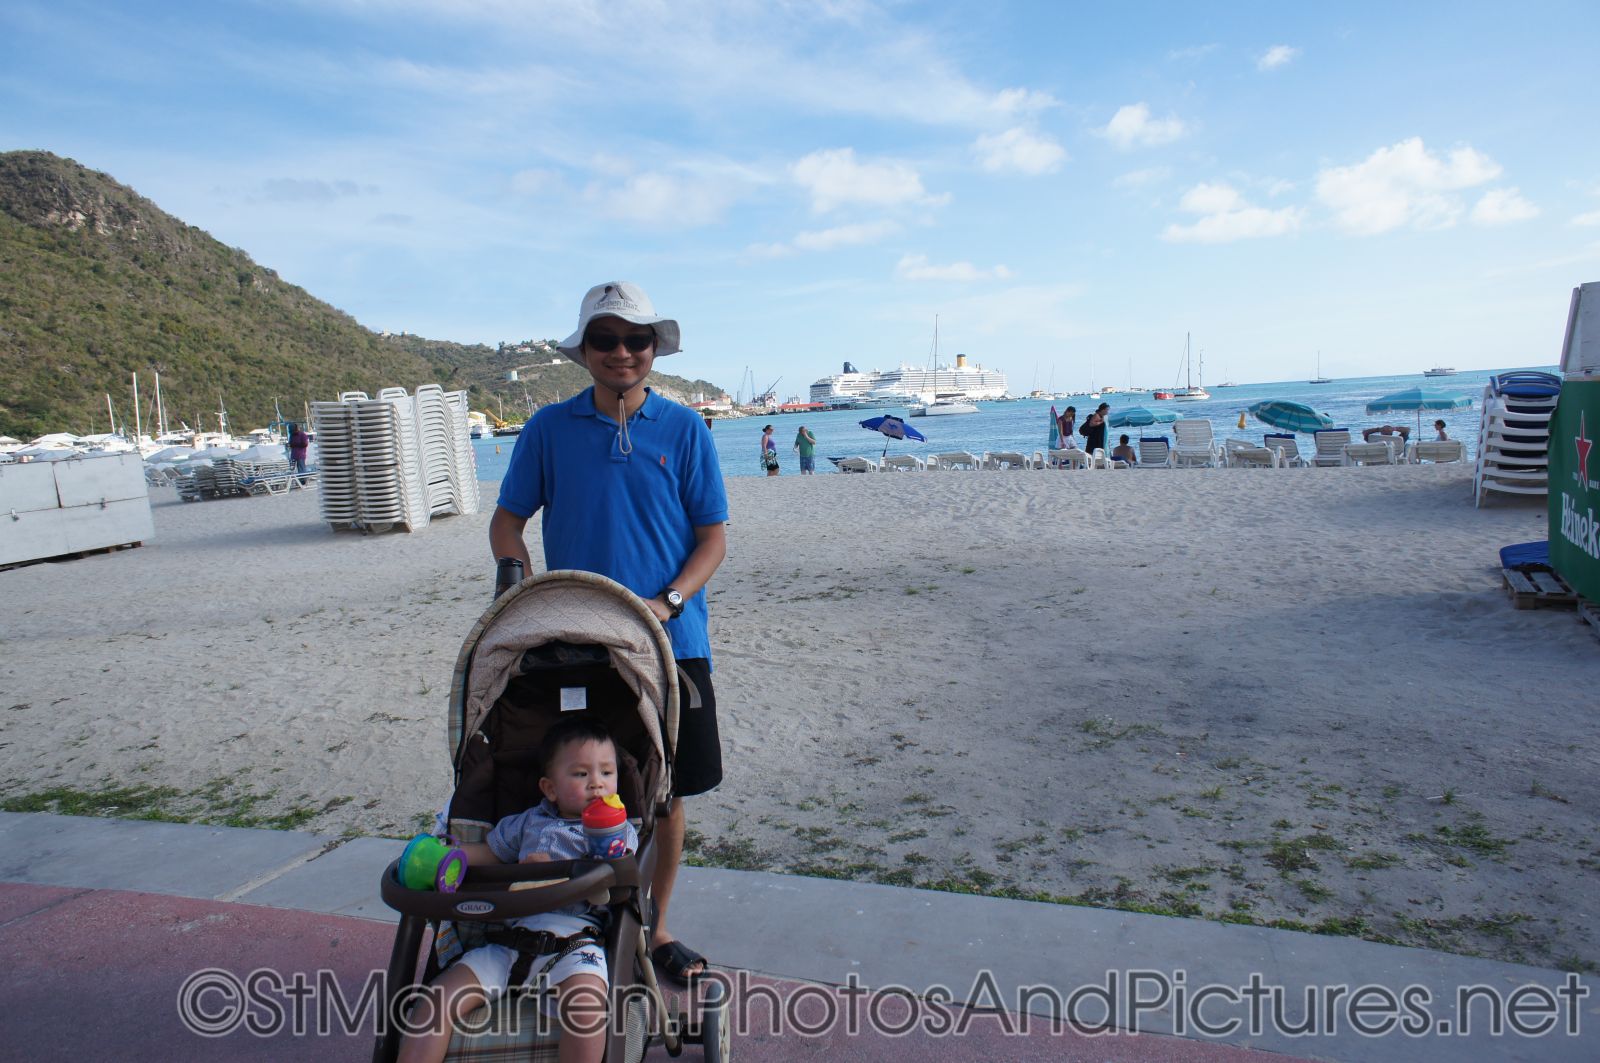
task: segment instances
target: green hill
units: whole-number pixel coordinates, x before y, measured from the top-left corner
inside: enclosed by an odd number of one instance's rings
[[[434,383],[471,392],[473,407],[521,421],[526,405],[571,395],[589,383],[586,371],[570,363],[522,370],[516,383],[507,379],[512,367],[550,360],[534,343],[491,347],[376,333],[201,230],[187,225],[106,175],[45,152],[0,152],[0,434],[26,439],[52,431],[107,431],[106,397],[109,393],[119,420],[132,424],[131,374],[139,373],[142,415],[149,422],[155,371],[159,373],[169,423],[215,428],[219,402],[237,429],[267,424],[279,402],[286,418],[301,419],[304,402],[336,398],[339,392]],[[713,384],[655,373],[651,384],[679,399],[722,390]]]

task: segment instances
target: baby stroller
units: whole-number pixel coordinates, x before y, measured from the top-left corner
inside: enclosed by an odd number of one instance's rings
[[[615,737],[619,758],[619,791],[641,839],[636,853],[611,861],[577,860],[470,868],[456,892],[410,889],[401,884],[398,859],[387,868],[380,883],[383,901],[401,915],[388,968],[386,1022],[375,1049],[374,1063],[393,1063],[401,1040],[395,1017],[405,1014],[415,987],[429,981],[463,952],[481,943],[492,924],[587,900],[608,910],[603,936],[612,996],[606,1063],[637,1063],[658,1037],[675,1057],[685,1042],[703,1044],[707,1063],[727,1060],[726,985],[712,977],[696,981],[699,1015],[669,1014],[646,946],[652,908],[650,885],[657,853],[653,828],[669,797],[681,691],[668,636],[644,602],[613,580],[588,572],[556,571],[531,576],[502,593],[466,636],[452,680],[447,734],[456,785],[447,812],[449,834],[461,841],[481,841],[498,820],[538,803],[539,745],[546,729],[565,712],[588,712]],[[469,1028],[491,1032],[452,1036],[449,1059],[555,1060],[560,1034],[539,1013],[539,995],[510,992],[466,1020]],[[425,927],[434,934],[418,975]],[[491,1009],[520,1009],[516,1015],[491,1015]]]

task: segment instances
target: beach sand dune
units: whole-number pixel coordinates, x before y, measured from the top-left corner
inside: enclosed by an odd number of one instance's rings
[[[691,804],[692,853],[706,862],[1300,925],[1548,965],[1600,963],[1591,880],[1600,857],[1594,704],[1600,645],[1569,611],[1514,611],[1499,584],[1497,547],[1544,536],[1543,508],[1503,504],[1475,511],[1462,468],[1404,468],[1263,471],[943,474],[730,480],[730,554],[712,587],[713,640],[727,769],[723,787]],[[312,492],[183,506],[158,493],[155,541],[139,550],[3,572],[0,756],[10,806],[178,815],[356,833],[407,834],[430,820],[450,786],[443,717],[455,655],[492,589],[485,515],[441,519],[418,535],[335,535],[319,524]]]

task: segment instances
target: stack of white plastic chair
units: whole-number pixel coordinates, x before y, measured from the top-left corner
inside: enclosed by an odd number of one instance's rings
[[[415,394],[416,439],[420,462],[420,474],[429,515],[460,512],[454,469],[453,437],[451,429],[451,411],[439,386],[431,384],[418,387]]]
[[[1520,371],[1493,376],[1485,388],[1474,482],[1476,504],[1481,507],[1489,491],[1528,496],[1548,495],[1549,422],[1560,390],[1560,378],[1538,371]]]
[[[462,515],[477,513],[480,505],[474,451],[471,440],[469,420],[469,399],[467,391],[453,391],[445,393],[444,397],[451,413],[451,443],[453,476],[457,492],[459,511]]]
[[[420,462],[417,453],[414,404],[403,388],[381,390],[377,399],[354,402],[354,440],[355,476],[361,526],[385,529],[400,523],[412,531],[428,522],[428,512],[420,478]]]
[[[322,519],[336,527],[357,525],[361,519],[355,474],[354,439],[354,405],[342,400],[338,402],[317,402],[311,404],[311,419],[318,450],[318,483]],[[365,393],[356,393],[364,400]]]

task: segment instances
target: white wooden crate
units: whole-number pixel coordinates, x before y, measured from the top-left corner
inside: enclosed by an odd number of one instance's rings
[[[11,564],[146,541],[153,536],[153,524],[140,456],[132,453],[0,466],[0,564]]]

